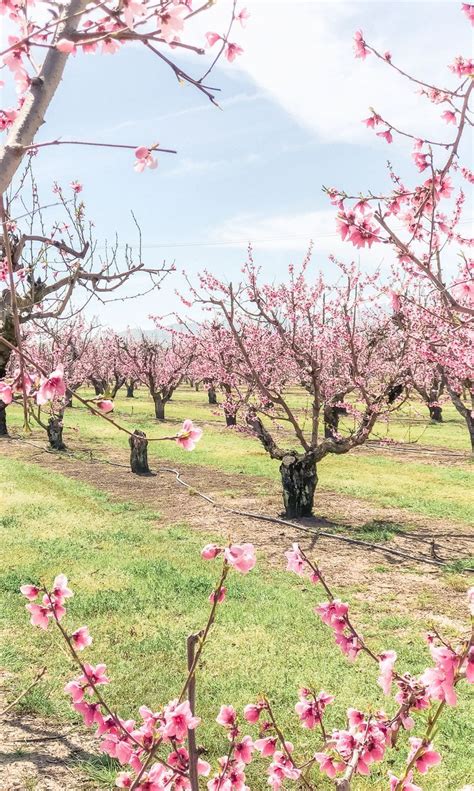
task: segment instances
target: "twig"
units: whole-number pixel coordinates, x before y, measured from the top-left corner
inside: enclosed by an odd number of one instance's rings
[[[14,708],[16,704],[26,696],[29,691],[37,685],[42,678],[46,672],[47,668],[45,665],[36,675],[33,681],[27,688],[22,691],[18,697],[3,710],[0,713],[0,717],[2,717],[13,708]]]

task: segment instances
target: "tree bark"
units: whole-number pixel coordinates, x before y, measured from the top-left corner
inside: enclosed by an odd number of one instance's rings
[[[24,147],[32,144],[38,130],[44,122],[45,114],[60,83],[69,54],[61,52],[53,46],[48,50],[39,74],[32,81],[21,108],[10,130],[5,143],[0,149],[0,192],[4,193],[10,184],[17,169],[26,153]],[[66,22],[58,28],[57,39],[68,39],[76,32],[80,25],[82,13],[88,4],[88,0],[71,0],[63,6]]]
[[[237,421],[236,416],[234,413],[227,413],[226,411],[225,416],[226,426],[228,427],[232,427],[237,425]]]
[[[443,422],[442,409],[442,407],[438,406],[436,406],[428,405],[431,420],[435,422]]]
[[[0,403],[0,437],[7,437],[8,433],[6,415],[6,405]]]
[[[126,384],[126,397],[129,398],[134,398],[135,382],[131,382]]]
[[[155,414],[156,419],[161,420],[165,420],[165,402],[162,397],[158,395],[159,396],[154,396]]]
[[[313,454],[294,454],[284,455],[280,466],[285,514],[286,518],[295,518],[312,516],[314,498],[317,482],[317,470]]]
[[[60,451],[66,450],[66,446],[63,441],[63,423],[61,418],[51,417],[48,422],[47,433],[51,448]]]
[[[147,451],[148,443],[145,433],[137,429],[136,429],[129,439],[129,444],[131,449],[130,460],[131,471],[136,474],[146,475],[151,473],[148,463]]]
[[[210,405],[216,405],[217,403],[217,394],[215,388],[211,385],[208,389],[208,401]]]

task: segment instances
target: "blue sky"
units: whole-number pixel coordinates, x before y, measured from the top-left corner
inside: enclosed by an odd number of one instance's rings
[[[370,57],[364,63],[352,57],[352,34],[361,27],[367,39],[383,50],[390,49],[395,61],[425,78],[451,85],[447,64],[458,54],[472,54],[472,30],[460,12],[460,2],[387,2],[380,0],[369,2],[248,0],[245,4],[252,15],[245,30],[235,33],[245,52],[233,65],[224,64],[213,72],[209,81],[220,88],[221,111],[190,87],[180,87],[171,73],[139,47],[128,47],[116,56],[80,56],[70,59],[64,80],[47,117],[40,139],[73,138],[139,145],[159,141],[163,146],[178,149],[178,156],[161,155],[158,170],[134,173],[132,152],[66,146],[42,150],[35,167],[42,190],[47,191],[54,178],[64,184],[76,179],[83,183],[88,215],[95,221],[99,247],[118,232],[121,241],[137,241],[129,211],[133,210],[142,228],[145,263],[153,264],[165,259],[192,274],[205,267],[227,278],[237,278],[249,240],[254,243],[257,260],[269,278],[283,277],[287,263],[301,259],[310,238],[315,240],[315,263],[328,271],[327,252],[353,257],[354,249],[341,245],[335,233],[334,214],[321,191],[322,183],[358,191],[383,187],[385,159],[400,163],[410,149],[395,143],[390,147],[361,124],[370,104],[401,127],[446,135],[446,126],[438,120],[440,112],[415,95],[413,87]],[[146,315],[167,313],[179,306],[173,290],[181,285],[179,278],[168,279],[161,290],[139,300],[88,309],[119,330],[128,325],[150,326]],[[213,19],[210,13],[200,35],[210,28],[220,30],[231,0],[220,0]],[[381,262],[380,250],[361,259],[370,268]],[[184,63],[195,74],[203,68],[192,57]],[[409,164],[402,167],[402,175],[414,179],[416,172]]]

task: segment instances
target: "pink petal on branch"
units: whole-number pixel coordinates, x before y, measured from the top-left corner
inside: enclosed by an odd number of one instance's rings
[[[242,545],[232,545],[224,550],[224,556],[228,563],[238,571],[245,574],[249,572],[256,565],[256,560],[254,546],[248,542]]]
[[[31,616],[30,620],[31,624],[45,630],[47,629],[49,624],[49,620],[51,617],[51,609],[46,606],[37,604],[29,604],[25,606],[29,612]]]
[[[34,601],[37,597],[40,591],[40,590],[37,586],[30,584],[25,584],[20,587],[20,592],[30,601]]]
[[[43,378],[36,396],[36,401],[38,405],[43,405],[55,398],[60,398],[64,396],[66,392],[66,386],[64,380],[64,369],[62,365],[58,365],[57,369],[52,372],[47,378]]]
[[[100,411],[104,413],[108,413],[114,410],[114,402],[111,400],[105,399],[103,400],[99,400],[95,402],[95,404]]]
[[[196,443],[201,439],[203,433],[202,429],[194,426],[192,420],[188,419],[184,421],[182,429],[176,438],[177,444],[181,446],[184,450],[191,451],[195,448]]]
[[[242,54],[244,50],[241,47],[234,43],[227,43],[225,51],[225,55],[228,61],[229,62],[233,62],[237,56]]]
[[[92,644],[93,638],[90,636],[89,631],[87,626],[83,626],[78,629],[73,633],[71,635],[71,640],[75,648],[80,651]]]
[[[74,42],[64,38],[57,41],[56,48],[61,52],[67,54],[75,54],[77,50],[76,46]]]
[[[221,40],[221,36],[218,33],[214,32],[207,32],[205,36],[209,46],[213,47],[216,42],[220,40]]]
[[[11,403],[13,399],[12,387],[4,382],[0,382],[0,401],[7,405]]]
[[[468,19],[474,27],[474,5],[472,4],[463,3],[462,6],[462,10],[465,14]]]
[[[448,124],[456,124],[456,116],[454,112],[452,111],[446,110],[448,111],[443,112],[441,116]]]

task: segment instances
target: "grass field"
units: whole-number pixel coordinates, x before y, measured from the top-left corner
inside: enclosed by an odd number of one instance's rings
[[[466,426],[452,406],[444,408],[445,423],[435,425],[427,417],[427,409],[416,403],[395,414],[389,422],[376,425],[373,437],[387,436],[392,439],[413,444],[413,453],[408,457],[391,453],[389,448],[326,457],[318,466],[319,486],[323,489],[362,498],[380,505],[400,507],[429,517],[439,517],[474,524],[474,473],[472,463],[467,456],[465,463],[450,466],[433,462],[428,458],[416,459],[416,442],[442,450],[466,452],[470,449]],[[142,388],[134,399],[126,399],[121,390],[116,400],[115,418],[129,429],[139,428],[151,436],[164,436],[173,432],[185,417],[190,417],[205,429],[205,436],[193,453],[185,453],[173,443],[151,443],[149,453],[152,464],[159,458],[175,463],[208,465],[228,472],[257,476],[274,481],[279,480],[278,463],[270,459],[256,440],[233,430],[226,429],[218,408],[208,406],[205,392],[182,387],[167,406],[167,421],[162,425],[153,418],[153,404]],[[127,447],[127,436],[80,407],[66,411],[65,436],[92,450],[104,445],[114,448]],[[10,409],[10,425],[21,427],[21,411]],[[305,401],[302,395],[295,393],[292,404],[302,410]]]
[[[48,681],[32,690],[20,706],[48,717],[73,718],[61,688],[74,671],[70,662],[58,648],[55,635],[30,628],[18,588],[23,581],[51,578],[61,570],[67,573],[76,595],[70,604],[68,622],[76,627],[87,622],[95,639],[87,659],[106,662],[113,681],[109,688],[110,700],[126,717],[136,714],[136,706],[144,702],[155,709],[178,692],[184,671],[184,646],[187,633],[204,625],[208,608],[207,597],[219,568],[201,560],[198,553],[204,541],[213,537],[193,534],[184,524],[161,525],[160,515],[131,504],[116,504],[92,488],[28,464],[0,459],[0,522],[2,530],[1,629],[10,639],[2,641],[0,664],[15,674],[12,692],[25,687],[33,668],[48,664]],[[335,724],[348,705],[378,707],[388,705],[375,683],[377,670],[362,656],[354,668],[333,649],[331,635],[312,613],[312,605],[323,599],[319,590],[309,589],[295,576],[269,569],[262,561],[248,577],[231,576],[227,603],[223,606],[198,681],[198,710],[208,722],[198,736],[213,758],[225,751],[223,733],[213,724],[220,702],[230,702],[240,708],[264,690],[271,697],[288,737],[300,745],[311,745],[312,734],[300,729],[292,712],[298,686],[305,683],[337,693],[337,702],[328,715],[329,725]],[[415,673],[430,662],[422,637],[424,625],[409,613],[394,615],[391,594],[383,595],[376,610],[360,601],[353,606],[353,617],[376,651],[391,646],[399,652],[400,666]],[[442,764],[430,773],[430,791],[460,788],[470,777],[467,745],[471,743],[472,715],[465,692],[459,709],[447,711],[436,741],[444,756]],[[85,767],[90,776],[107,784],[114,774],[107,759],[99,759]],[[385,788],[384,771],[377,769],[370,780],[360,779],[357,788]],[[263,789],[265,785],[250,773],[250,787]],[[402,750],[391,769],[404,762]],[[351,598],[356,589],[345,588],[344,597]]]
[[[62,721],[74,719],[62,690],[74,670],[52,635],[31,628],[18,589],[24,581],[51,580],[59,571],[67,574],[76,593],[68,611],[71,627],[88,623],[95,640],[87,658],[92,662],[106,661],[111,676],[110,699],[124,717],[134,716],[142,702],[156,709],[179,691],[185,667],[185,637],[206,623],[208,597],[219,568],[200,559],[200,547],[214,536],[195,533],[185,522],[170,523],[135,502],[115,502],[101,491],[35,465],[0,456],[0,621],[3,638],[0,665],[14,674],[9,690],[12,697],[27,685],[34,668],[48,664],[48,680],[33,689],[21,703],[22,709]],[[263,558],[248,577],[233,575],[198,681],[198,707],[206,723],[198,735],[213,759],[227,749],[222,731],[213,723],[221,702],[231,703],[239,709],[264,691],[271,697],[286,735],[300,746],[319,748],[311,733],[300,729],[293,711],[299,685],[312,685],[338,695],[328,714],[329,727],[341,723],[346,706],[391,708],[375,683],[377,672],[363,656],[354,667],[334,650],[330,633],[312,613],[312,606],[325,598],[318,589],[308,589],[297,577],[267,566]],[[384,449],[326,458],[319,467],[320,489],[357,497],[374,506],[395,506],[413,514],[473,525],[474,517],[472,466],[468,458],[444,465],[442,457],[397,456]],[[173,443],[150,443],[151,465],[160,459],[183,465],[196,464],[262,480],[261,493],[278,482],[278,464],[269,459],[255,440],[223,426],[221,414],[207,403],[206,393],[181,388],[168,406],[166,424],[154,421],[151,402],[141,390],[133,401],[118,394],[115,417],[130,429],[141,428],[150,436],[172,435],[185,417],[190,417],[206,431],[195,452],[187,455]],[[422,637],[427,626],[406,592],[406,608],[393,608],[396,591],[390,589],[390,571],[386,567],[388,582],[375,607],[362,596],[369,580],[361,579],[359,585],[348,585],[339,593],[353,604],[353,618],[375,650],[395,648],[401,669],[417,673],[431,661]],[[473,699],[463,691],[460,708],[446,711],[437,739],[443,762],[429,774],[429,791],[455,791],[472,779],[468,747],[473,740]],[[431,424],[418,404],[375,430],[396,439],[459,452],[468,450],[467,433],[457,414],[447,407],[443,425]],[[65,436],[76,448],[89,449],[99,457],[127,447],[127,436],[80,407],[67,410]],[[115,770],[107,758],[97,759],[82,768],[100,784],[109,787]],[[386,788],[386,765],[356,783],[359,790]],[[21,430],[21,412],[9,409],[11,433]],[[266,780],[256,778],[256,766],[249,774],[249,787],[264,790]],[[396,772],[406,753],[402,750],[388,767]],[[468,587],[470,579],[453,577],[454,586]],[[294,395],[296,409],[304,407],[300,395]],[[320,788],[331,788],[323,779]]]

